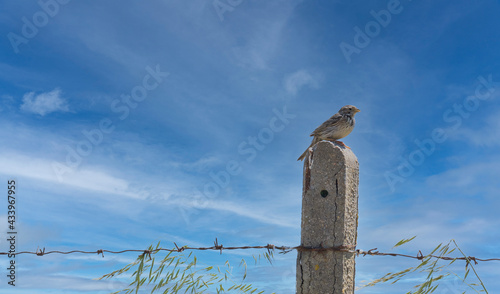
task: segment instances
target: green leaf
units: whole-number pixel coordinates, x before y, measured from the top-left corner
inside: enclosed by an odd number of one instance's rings
[[[411,241],[417,237],[415,236],[412,237],[408,239],[403,239],[399,241],[399,242],[395,244],[393,248],[395,248],[405,244]]]

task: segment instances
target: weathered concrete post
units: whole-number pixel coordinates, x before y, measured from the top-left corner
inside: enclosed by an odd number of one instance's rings
[[[303,247],[326,248],[342,248],[354,250],[357,242],[358,205],[359,164],[353,152],[349,149],[327,141],[322,141],[315,145],[313,154],[306,157],[304,165],[301,235],[301,243]],[[355,264],[355,253],[327,249],[318,251],[302,250],[298,251],[297,263],[296,294],[354,294]]]

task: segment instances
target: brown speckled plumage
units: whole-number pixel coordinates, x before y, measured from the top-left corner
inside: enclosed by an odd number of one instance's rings
[[[313,146],[317,143],[322,140],[336,141],[347,136],[354,129],[355,123],[354,115],[361,110],[352,105],[346,105],[340,109],[338,113],[337,113],[314,130],[310,136],[314,137],[311,144],[305,151],[297,160],[303,160],[307,153],[309,148]],[[337,142],[345,146],[342,142],[339,141]]]

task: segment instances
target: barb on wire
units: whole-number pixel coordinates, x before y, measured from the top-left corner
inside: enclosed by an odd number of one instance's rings
[[[356,256],[389,256],[410,258],[420,260],[429,257],[445,260],[464,260],[468,264],[472,261],[476,264],[481,261],[500,261],[500,258],[480,258],[469,256],[460,257],[440,256],[431,254],[425,255],[419,250],[416,256],[404,254],[388,252],[379,252],[376,247],[367,251],[360,249],[356,249],[356,245],[347,245],[332,247],[325,247],[321,245],[316,247],[306,246],[277,246],[270,244],[259,246],[234,246],[226,247],[219,243],[217,237],[214,242],[214,246],[208,247],[194,247],[184,246],[180,247],[174,242],[175,248],[159,248],[151,250],[135,249],[129,249],[118,251],[99,249],[95,251],[71,250],[73,251],[60,251],[56,250],[50,251],[46,251],[46,247],[42,249],[38,248],[35,252],[27,251],[23,251],[15,253],[11,252],[0,252],[0,255],[12,255],[31,254],[39,256],[43,256],[49,254],[72,254],[76,253],[87,254],[100,254],[104,259],[104,253],[119,254],[129,252],[139,252],[150,257],[152,253],[156,253],[160,251],[173,252],[181,252],[185,250],[199,250],[203,251],[210,250],[219,251],[221,255],[223,250],[236,250],[259,249],[266,249],[269,254],[277,250],[284,254],[288,253],[294,250],[301,251],[336,251],[356,254]]]

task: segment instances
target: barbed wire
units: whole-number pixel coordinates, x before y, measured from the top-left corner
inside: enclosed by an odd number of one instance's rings
[[[468,263],[472,261],[477,265],[479,261],[483,262],[488,261],[500,261],[500,258],[479,258],[471,256],[463,257],[440,256],[431,254],[425,255],[419,250],[416,256],[405,254],[386,252],[379,252],[376,247],[367,251],[360,249],[356,249],[355,246],[349,245],[329,247],[317,246],[318,247],[304,246],[277,246],[270,244],[258,246],[230,246],[226,247],[218,243],[218,240],[216,239],[213,246],[207,247],[194,247],[184,246],[180,247],[174,242],[175,248],[161,248],[142,250],[144,249],[129,249],[118,251],[99,249],[95,251],[74,250],[70,251],[45,251],[45,248],[41,249],[39,248],[34,252],[29,251],[13,252],[0,252],[0,255],[12,255],[31,254],[41,256],[52,254],[72,254],[76,253],[87,254],[100,254],[104,259],[104,253],[118,254],[130,252],[141,252],[141,255],[149,255],[162,251],[171,252],[182,252],[186,250],[194,250],[207,251],[207,250],[220,251],[221,255],[223,250],[237,250],[260,249],[265,249],[269,252],[277,250],[285,254],[293,250],[302,251],[333,251],[357,254],[355,256],[389,256],[410,258],[420,260],[427,258],[433,258],[445,260],[463,260]]]

